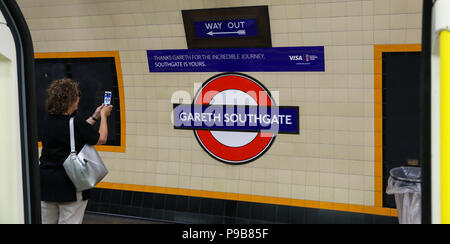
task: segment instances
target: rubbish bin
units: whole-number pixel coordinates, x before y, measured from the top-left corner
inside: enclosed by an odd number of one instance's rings
[[[415,167],[401,167],[390,170],[390,175],[387,188],[386,193],[390,195],[395,195],[395,200],[398,212],[399,224],[421,224],[421,168]]]

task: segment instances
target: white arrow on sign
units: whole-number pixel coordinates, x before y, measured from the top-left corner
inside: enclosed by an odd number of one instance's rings
[[[231,34],[246,35],[246,31],[244,30],[239,30],[235,32],[217,32],[211,31],[207,33],[207,34],[211,36],[218,35],[226,35]]]

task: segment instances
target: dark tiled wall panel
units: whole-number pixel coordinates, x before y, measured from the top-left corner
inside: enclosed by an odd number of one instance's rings
[[[94,189],[91,194],[91,198],[89,201],[87,211],[93,212],[138,217],[147,219],[179,223],[198,224],[276,224],[281,223],[304,224],[398,224],[397,218],[393,217],[334,211],[258,203],[242,202],[238,201],[193,197],[151,193],[138,192],[103,189]]]

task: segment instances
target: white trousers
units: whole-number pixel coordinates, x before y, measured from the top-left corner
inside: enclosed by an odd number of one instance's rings
[[[88,201],[82,201],[82,192],[77,192],[77,201],[65,203],[47,202],[42,201],[41,204],[42,224],[82,224],[83,219],[87,204]]]

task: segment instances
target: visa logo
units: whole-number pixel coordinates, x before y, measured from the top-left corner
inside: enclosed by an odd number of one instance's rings
[[[289,59],[292,61],[303,61],[303,57],[300,55],[295,55],[293,56],[289,55]]]

